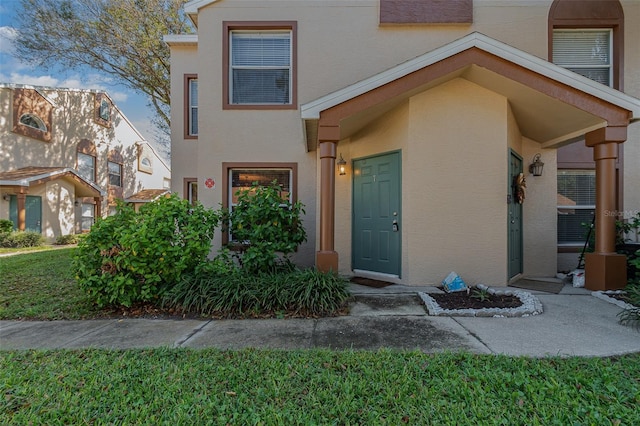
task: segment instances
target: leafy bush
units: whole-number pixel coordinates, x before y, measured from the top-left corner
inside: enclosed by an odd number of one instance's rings
[[[640,279],[636,279],[628,284],[625,288],[627,302],[634,306],[631,308],[626,308],[619,314],[620,322],[623,324],[629,324],[640,328]]]
[[[66,235],[61,235],[56,238],[55,244],[58,245],[64,245],[77,244],[78,242],[78,235],[76,234],[70,234]]]
[[[0,219],[0,234],[7,234],[12,232],[13,228],[13,222],[10,220],[4,219]]]
[[[347,281],[331,273],[322,273],[314,269],[268,274],[251,274],[237,268],[230,270],[223,264],[212,262],[191,274],[185,275],[181,281],[166,293],[164,301],[165,305],[204,315],[245,316],[284,313],[301,313],[305,315],[330,315],[340,309],[349,296]]]
[[[254,183],[250,189],[237,191],[238,200],[237,204],[231,211],[223,210],[223,223],[228,225],[230,233],[235,241],[236,256],[243,269],[250,273],[276,272],[281,265],[292,266],[288,256],[295,251],[299,245],[306,240],[306,234],[300,216],[305,213],[303,204],[299,202],[291,203],[288,198],[282,198],[283,189],[274,182],[270,186],[264,186]]]
[[[219,222],[218,213],[204,208],[201,204],[194,206],[174,195],[144,205],[137,214],[132,207],[120,204],[116,215],[97,221],[86,238],[80,242],[74,264],[80,286],[91,295],[99,306],[115,304],[129,306],[136,302],[154,300],[162,296],[165,290],[180,280],[183,272],[193,270],[207,258],[216,226]]]
[[[40,246],[44,244],[44,237],[40,233],[33,231],[16,231],[6,234],[2,234],[0,237],[0,246],[8,248],[16,248],[33,247]]]

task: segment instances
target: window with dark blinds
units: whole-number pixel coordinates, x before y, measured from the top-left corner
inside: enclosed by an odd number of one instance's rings
[[[558,170],[557,184],[558,234],[558,244],[565,245],[579,245],[584,244],[589,226],[592,222],[595,209],[595,170]]]

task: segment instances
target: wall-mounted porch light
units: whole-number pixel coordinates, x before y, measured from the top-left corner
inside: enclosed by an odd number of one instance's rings
[[[3,194],[2,199],[5,201],[10,201],[10,197],[9,194]]]
[[[529,172],[535,176],[541,176],[543,171],[544,165],[544,164],[540,159],[542,154],[538,153],[533,157],[533,161],[529,166]]]
[[[339,173],[339,175],[346,175],[346,162],[343,158],[341,153],[340,156],[340,157],[338,161],[337,160],[337,165]]]

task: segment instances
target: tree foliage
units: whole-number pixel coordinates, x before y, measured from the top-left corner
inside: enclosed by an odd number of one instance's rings
[[[128,87],[147,96],[157,115],[156,124],[168,134],[170,119],[169,114],[170,92],[169,65],[169,49],[162,39],[165,34],[181,34],[193,32],[191,26],[181,10],[186,0],[21,0],[22,10],[18,18],[16,53],[21,59],[29,63],[47,68],[53,65],[68,69],[88,67],[113,77]]]

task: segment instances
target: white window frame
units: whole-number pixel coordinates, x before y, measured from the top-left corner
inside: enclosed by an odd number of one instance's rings
[[[198,78],[188,78],[188,95],[187,93],[188,100],[188,136],[198,136],[198,82]],[[193,91],[192,86],[195,85],[196,94],[195,99],[195,103],[192,95]]]
[[[81,152],[77,152],[77,169],[80,176],[92,182],[95,182],[96,172],[96,165],[97,161],[95,156]],[[81,169],[81,158],[90,158],[92,163],[91,166],[91,176],[85,176]]]
[[[122,164],[116,162],[110,161],[108,161],[108,184],[111,186],[123,187],[123,179],[122,175],[123,169]],[[112,173],[111,166],[113,165],[117,165],[118,167],[119,172],[118,174],[114,173]],[[112,181],[112,176],[118,176],[119,180],[119,184],[113,184]]]
[[[587,211],[591,211],[593,216],[595,213],[596,204],[582,204],[566,205],[558,204],[557,209],[558,221],[560,216],[568,214],[567,211],[574,211],[578,210]],[[578,245],[584,245],[586,236],[585,237],[575,241],[570,241],[558,242],[558,246],[563,247],[574,247]],[[562,169],[557,172],[560,177],[562,172],[581,172],[585,174],[592,174],[595,180],[595,169]],[[585,227],[585,235],[588,231]],[[593,198],[595,199],[595,188]],[[558,227],[558,233],[560,233],[559,225]]]
[[[585,75],[579,71],[582,69],[592,69],[596,68],[608,70],[608,86],[613,88],[614,72],[613,65],[614,61],[613,32],[613,28],[570,28],[566,29],[553,29],[554,45],[553,51],[554,59],[554,63],[565,68],[584,76]],[[604,65],[600,64],[582,64],[560,63],[554,58],[557,53],[555,46],[555,35],[561,33],[590,33],[608,33],[608,64]]]
[[[22,125],[44,132],[48,132],[47,126],[41,118],[35,114],[31,113],[25,113],[20,116],[19,121]],[[29,121],[32,120],[35,122],[35,125]]]
[[[91,203],[82,203],[81,206],[81,224],[80,224],[82,232],[88,232],[91,228],[95,222],[95,205]],[[91,225],[87,228],[84,226],[87,219],[91,219]],[[89,214],[84,214],[88,212]]]
[[[288,29],[268,30],[231,30],[229,33],[229,55],[228,62],[229,66],[228,81],[229,97],[228,101],[230,105],[291,105],[293,102],[293,59],[293,29]],[[240,69],[271,70],[287,70],[289,75],[288,80],[288,98],[286,102],[234,102],[234,71]],[[245,65],[233,65],[234,48],[233,45],[234,35],[240,35],[242,34],[287,34],[289,39],[288,66],[281,65],[275,66]]]

